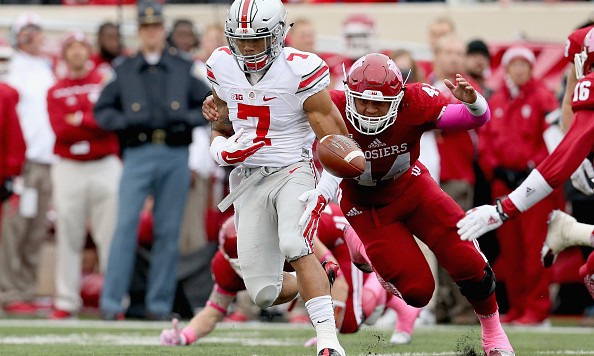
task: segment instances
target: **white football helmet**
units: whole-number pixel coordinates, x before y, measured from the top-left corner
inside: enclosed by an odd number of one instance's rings
[[[582,79],[586,75],[593,71],[594,61],[594,26],[586,35],[582,47],[582,51],[575,54],[574,61],[577,80]]]
[[[275,58],[279,56],[284,46],[287,31],[286,20],[286,12],[284,6],[280,0],[235,0],[230,7],[228,13],[228,17],[225,27],[225,34],[231,51],[235,59],[242,70],[247,73],[256,72],[268,68],[272,63]],[[262,52],[251,55],[243,55],[240,51],[236,41],[241,40],[258,39],[265,38],[265,48]]]

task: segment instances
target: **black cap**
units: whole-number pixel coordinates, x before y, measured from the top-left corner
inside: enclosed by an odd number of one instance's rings
[[[139,25],[153,24],[162,23],[164,22],[163,11],[163,7],[161,3],[149,0],[147,1],[139,1],[137,5],[138,15],[138,21]]]
[[[490,59],[490,53],[488,47],[484,41],[480,40],[476,39],[478,40],[473,40],[468,43],[467,48],[466,54],[481,54],[485,56]]]

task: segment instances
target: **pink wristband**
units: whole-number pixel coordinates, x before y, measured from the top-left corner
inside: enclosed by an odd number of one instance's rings
[[[190,345],[197,341],[197,335],[195,331],[189,326],[187,326],[182,329],[180,333],[185,340],[185,345]]]

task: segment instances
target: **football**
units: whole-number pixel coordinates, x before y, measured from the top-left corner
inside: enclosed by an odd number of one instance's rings
[[[323,168],[329,171],[332,175],[343,178],[354,178],[359,176],[365,171],[365,161],[364,154],[357,143],[352,139],[343,135],[336,135],[332,134],[324,137],[320,140],[317,149],[318,158]]]

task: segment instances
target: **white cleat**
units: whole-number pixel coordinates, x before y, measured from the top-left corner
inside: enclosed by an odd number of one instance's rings
[[[367,325],[374,325],[377,321],[384,313],[386,308],[386,304],[378,304],[374,309],[370,316],[365,319],[364,322]]]
[[[515,356],[515,352],[514,351],[510,351],[498,349],[493,349],[489,352],[488,356]]]
[[[397,332],[395,331],[392,336],[390,340],[390,343],[394,345],[399,345],[410,344],[412,340],[412,335],[404,332]]]
[[[575,241],[565,234],[570,230],[571,226],[577,223],[576,219],[569,215],[559,210],[554,210],[549,214],[548,225],[548,229],[545,241],[541,251],[541,261],[545,267],[550,267],[554,262],[558,254],[559,253],[568,247],[576,245]]]

